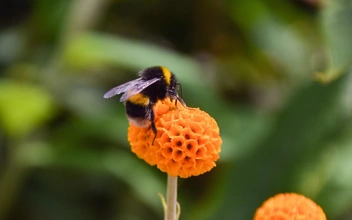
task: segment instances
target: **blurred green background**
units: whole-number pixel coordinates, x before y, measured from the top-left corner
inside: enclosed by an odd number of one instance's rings
[[[352,51],[352,0],[219,0],[182,0],[178,1],[150,0],[63,0],[59,1],[33,0],[2,0],[0,4],[0,219],[32,220],[163,219],[163,209],[156,192],[165,193],[166,175],[138,159],[130,150],[126,139],[128,122],[124,114],[124,108],[117,98],[105,100],[102,95],[110,88],[135,78],[140,69],[156,65],[164,65],[173,71],[183,85],[184,99],[189,106],[198,107],[212,115],[218,122],[223,140],[221,156],[216,168],[202,176],[179,180],[179,201],[182,208],[181,219],[203,220],[252,219],[255,211],[266,199],[280,192],[297,192],[311,198],[324,209],[329,219],[343,220],[352,218],[352,75],[351,71]]]

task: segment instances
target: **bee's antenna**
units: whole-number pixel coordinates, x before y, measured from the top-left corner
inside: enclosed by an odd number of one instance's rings
[[[181,96],[183,99],[183,91],[182,84],[178,82],[176,84],[180,89]]]
[[[177,81],[176,86],[178,86],[180,89],[181,97],[178,95],[176,91],[175,92],[174,97],[176,100],[175,104],[176,104],[177,107],[177,101],[179,101],[183,106],[187,108],[187,106],[185,102],[184,102],[182,98],[183,96],[183,91],[182,84],[178,82]]]

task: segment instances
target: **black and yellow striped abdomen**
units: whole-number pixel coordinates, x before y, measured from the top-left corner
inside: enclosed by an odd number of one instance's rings
[[[151,110],[150,101],[149,97],[143,94],[137,94],[133,96],[132,96],[127,100],[125,104],[126,108],[126,113],[129,120],[131,122],[137,126],[140,127],[149,127],[151,123]]]

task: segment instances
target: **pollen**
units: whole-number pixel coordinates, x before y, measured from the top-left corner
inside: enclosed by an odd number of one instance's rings
[[[256,214],[255,212],[254,220],[278,220],[276,219],[285,220],[326,220],[325,214],[320,206],[319,206],[311,200],[301,195],[293,193],[282,193],[284,194],[279,194],[265,201],[261,207],[257,209]]]
[[[166,98],[165,100],[157,102],[153,109],[155,114],[155,123],[157,130],[157,134],[153,144],[154,133],[151,129],[145,128],[139,128],[130,124],[128,131],[128,140],[131,146],[131,150],[140,158],[144,160],[152,166],[156,165],[158,169],[172,176],[178,176],[182,178],[187,178],[191,176],[197,176],[209,171],[216,166],[215,162],[219,159],[219,155],[221,148],[222,140],[220,136],[219,128],[215,120],[207,113],[196,108],[185,108],[180,104],[175,107],[175,103]]]

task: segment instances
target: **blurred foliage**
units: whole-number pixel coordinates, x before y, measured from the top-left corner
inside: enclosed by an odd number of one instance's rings
[[[329,219],[343,220],[352,218],[352,102],[350,96],[352,89],[352,25],[352,1],[347,0],[189,1],[114,1],[94,0],[34,1],[6,0],[1,2],[0,19],[0,219],[92,219],[162,219],[163,211],[157,192],[165,193],[166,175],[135,157],[130,151],[126,137],[128,122],[124,115],[124,106],[116,100],[104,100],[102,96],[110,88],[134,78],[138,70],[155,65],[166,65],[176,74],[184,89],[184,99],[189,106],[197,106],[211,114],[218,122],[223,140],[222,152],[216,168],[204,175],[180,180],[179,199],[182,208],[181,219],[251,219],[256,209],[263,201],[279,192],[296,192],[306,195],[323,207]]]

